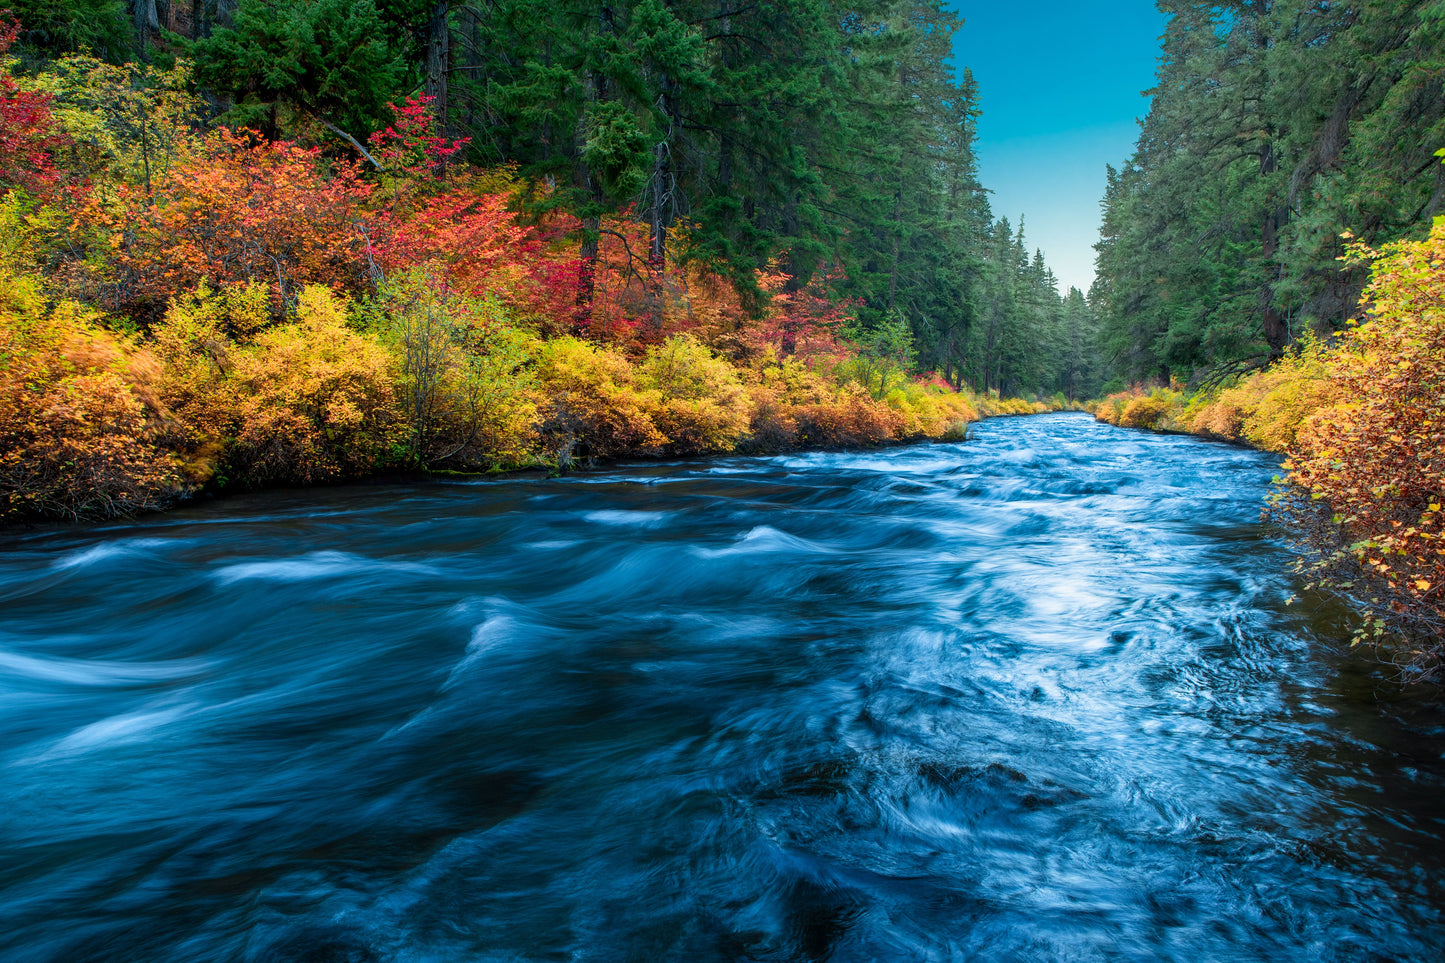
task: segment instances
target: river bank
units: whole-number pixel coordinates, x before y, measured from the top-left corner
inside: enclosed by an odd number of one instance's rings
[[[1407,679],[1445,679],[1445,400],[1445,220],[1440,220],[1427,240],[1400,242],[1378,252],[1359,249],[1354,254],[1372,265],[1372,278],[1360,306],[1360,320],[1327,342],[1307,336],[1267,367],[1189,393],[1178,386],[1141,386],[1107,397],[1094,406],[1097,419],[1126,427],[1183,432],[1250,445],[1285,455],[1283,484],[1271,499],[1269,512],[1292,532],[1305,557],[1299,569],[1311,583],[1332,588],[1352,600],[1364,615],[1354,641],[1372,644],[1401,664]]]

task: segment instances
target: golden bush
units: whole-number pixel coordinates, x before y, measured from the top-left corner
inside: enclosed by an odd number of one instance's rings
[[[666,436],[666,449],[673,454],[695,454],[733,450],[749,425],[749,399],[741,383],[736,369],[691,336],[675,335],[649,350],[637,372],[636,382],[651,405],[652,422]]]
[[[124,339],[99,327],[92,316],[70,301],[48,310],[34,280],[0,272],[0,517],[48,516],[69,518],[106,517],[159,507],[175,495],[181,486],[170,454],[157,442],[158,404],[151,383],[156,375],[155,362]]]
[[[668,440],[653,422],[652,412],[658,409],[657,391],[646,392],[635,384],[633,365],[620,352],[567,336],[545,343],[539,351],[537,373],[543,396],[541,430],[548,456],[564,468],[575,460],[660,453]]]

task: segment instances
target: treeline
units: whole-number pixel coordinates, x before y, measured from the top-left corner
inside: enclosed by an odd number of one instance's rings
[[[1424,236],[1445,202],[1445,173],[1432,155],[1445,144],[1445,20],[1438,3],[1377,0],[1349,4],[1294,0],[1242,0],[1230,3],[1171,2],[1159,4],[1168,16],[1156,88],[1134,156],[1118,170],[1110,170],[1091,302],[1097,308],[1112,373],[1128,380],[1215,375],[1262,365],[1307,333],[1328,336],[1354,317],[1367,271],[1342,261],[1349,233],[1371,245]]]
[[[155,507],[202,486],[317,482],[383,470],[561,467],[601,457],[697,454],[962,436],[963,424],[983,414],[1039,410],[1038,403],[998,401],[998,391],[1083,393],[1091,373],[1077,344],[1092,323],[1080,295],[1061,298],[1041,257],[1027,255],[1022,232],[992,218],[973,169],[971,80],[955,83],[944,62],[957,22],[936,3],[882,3],[858,9],[806,0],[738,11],[687,4],[489,5],[350,2],[130,3],[94,1],[15,3],[26,22],[4,17],[0,44],[0,514],[84,517]],[[1051,346],[1056,363],[1024,346]]]

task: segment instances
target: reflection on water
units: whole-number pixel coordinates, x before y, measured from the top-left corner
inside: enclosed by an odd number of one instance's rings
[[[1436,959],[1445,936],[1441,915],[1445,715],[1434,692],[1398,692],[1339,650],[1342,613],[1319,600],[1289,608],[1288,557],[1258,524],[1259,497],[1275,466],[1265,456],[1187,439],[1129,433],[1067,415],[984,423],[969,444],[636,466],[580,477],[261,494],[97,530],[18,533],[0,544],[0,959],[21,961],[866,960]]]

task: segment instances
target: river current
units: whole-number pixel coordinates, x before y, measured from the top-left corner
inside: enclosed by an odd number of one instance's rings
[[[1248,450],[1110,428],[1076,414],[983,422],[968,442],[886,450],[622,465],[592,474],[258,493],[101,528],[20,530],[0,537],[0,959],[7,961],[370,961],[869,960],[1437,960],[1445,943],[1445,710],[1439,690],[1402,689],[1347,647],[1347,613],[1324,597],[1296,594],[1288,551],[1258,517],[1276,462]]]

